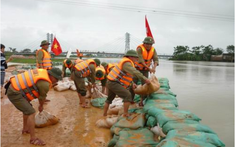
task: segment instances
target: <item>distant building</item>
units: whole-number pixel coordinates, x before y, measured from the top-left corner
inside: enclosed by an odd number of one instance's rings
[[[234,56],[230,55],[232,54],[226,53],[221,54],[223,55],[211,55],[211,61],[215,61],[228,62],[234,62]]]

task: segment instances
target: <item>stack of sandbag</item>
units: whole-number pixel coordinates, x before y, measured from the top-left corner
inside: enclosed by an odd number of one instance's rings
[[[100,119],[96,122],[96,126],[106,128],[111,128],[113,125],[114,124],[117,122],[118,118],[118,116],[116,115],[110,115],[108,116]]]
[[[156,130],[161,130],[162,134],[166,135],[165,139],[163,138],[157,146],[162,147],[166,147],[171,146],[169,147],[188,146],[195,146],[202,147],[206,146],[210,147],[215,146],[223,147],[224,145],[222,141],[218,137],[210,128],[204,125],[200,124],[200,118],[194,114],[188,111],[180,110],[178,108],[178,103],[176,97],[174,93],[170,91],[169,80],[165,78],[159,78],[160,85],[160,89],[155,93],[151,94],[145,101],[144,112],[146,113],[146,117],[147,121],[146,126],[151,127],[155,127],[158,123],[160,127]]]
[[[147,128],[145,126],[146,121],[144,111],[143,113],[143,109],[138,109],[140,108],[136,109],[129,109],[129,112],[132,114],[128,117],[119,116],[121,117],[119,117],[117,122],[111,127],[111,131],[113,135],[113,139],[109,142],[108,147],[112,147],[117,146],[117,147],[130,146],[156,146],[157,144],[154,139],[154,133],[152,132]]]
[[[61,91],[70,90],[68,89],[73,90],[75,91],[76,89],[74,82],[68,77],[64,77],[62,81],[58,81],[57,85],[54,87],[54,90],[59,91]]]
[[[155,92],[159,90],[160,86],[160,85],[157,78],[154,74],[152,74],[149,80],[150,80],[151,83],[150,84],[138,85],[136,89],[134,89],[134,91],[136,94],[143,95],[148,95]]]
[[[59,121],[59,119],[53,115],[48,112],[44,111],[40,112],[38,112],[35,117],[35,126],[38,128],[46,127],[48,126],[57,124]]]

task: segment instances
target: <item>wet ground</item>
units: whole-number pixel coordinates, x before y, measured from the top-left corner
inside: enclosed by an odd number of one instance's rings
[[[79,105],[79,101],[76,92],[72,91],[59,92],[52,90],[48,93],[48,98],[52,101],[45,105],[44,110],[45,110],[57,116],[60,120],[59,124],[58,124],[44,128],[36,128],[36,133],[38,137],[42,139],[46,142],[48,147],[76,147],[80,146],[85,147],[101,147],[106,146],[111,137],[109,129],[99,128],[95,126],[95,122],[102,116],[102,110],[97,108],[92,107],[87,109],[81,108]],[[34,146],[29,144],[29,135],[22,135],[21,133],[23,122],[22,113],[15,108],[5,96],[1,101],[1,119],[1,147],[23,147]],[[38,102],[37,99],[32,103],[36,111],[38,106]]]

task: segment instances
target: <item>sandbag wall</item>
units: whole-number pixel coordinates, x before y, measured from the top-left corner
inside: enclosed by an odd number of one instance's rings
[[[111,129],[113,135],[113,139],[109,142],[109,147],[141,146],[173,147],[184,146],[211,147],[221,147],[225,146],[223,142],[219,139],[215,132],[214,132],[207,126],[200,124],[200,118],[194,114],[188,111],[179,110],[176,95],[169,90],[170,88],[168,79],[164,78],[159,78],[160,85],[160,90],[157,92],[148,96],[145,102],[143,109],[131,109],[133,115],[128,119],[120,117],[117,122]],[[154,141],[154,134],[148,129],[155,126],[158,124],[161,127],[163,132],[166,136],[165,138],[161,138],[160,142]],[[138,102],[141,97],[137,95],[133,101]]]

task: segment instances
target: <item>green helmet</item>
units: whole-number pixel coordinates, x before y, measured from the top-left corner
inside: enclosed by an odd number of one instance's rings
[[[108,66],[108,63],[107,62],[103,62],[100,64],[104,67]]]
[[[67,59],[66,62],[67,65],[69,65],[73,62],[69,59]]]
[[[154,41],[152,37],[146,37],[143,42],[145,44],[154,44]]]
[[[95,62],[97,66],[100,66],[100,60],[96,58],[97,59],[94,59]]]
[[[128,50],[124,56],[124,57],[131,56],[129,57],[134,57],[138,58],[138,55],[136,51],[134,50]]]
[[[43,40],[41,43],[40,47],[42,47],[44,45],[50,45],[50,44],[47,40]]]
[[[104,75],[102,71],[101,70],[97,70],[99,71],[96,71],[96,77],[98,78],[102,78]]]
[[[62,71],[58,68],[54,68],[56,67],[52,68],[51,70],[48,70],[48,73],[55,78],[59,80],[62,80],[62,76],[60,75],[62,75]]]

